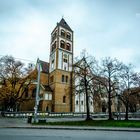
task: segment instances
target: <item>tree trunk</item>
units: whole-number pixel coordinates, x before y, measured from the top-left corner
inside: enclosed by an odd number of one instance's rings
[[[111,85],[110,72],[109,75],[109,85],[108,98],[108,110],[109,116],[109,120],[113,120],[112,116],[111,105]]]
[[[88,91],[86,81],[87,83],[86,77],[85,79],[85,89],[86,101],[86,109],[87,113],[86,120],[91,120],[90,116],[89,107],[89,102]]]
[[[126,109],[125,120],[128,120],[128,103],[126,103]]]
[[[87,113],[86,120],[91,120],[90,115],[89,109],[88,96],[87,91],[86,94],[86,107]]]
[[[108,101],[109,99],[108,104],[108,110],[109,116],[109,120],[110,120],[114,119],[112,117],[111,105],[111,101],[110,94],[109,92],[109,97]]]

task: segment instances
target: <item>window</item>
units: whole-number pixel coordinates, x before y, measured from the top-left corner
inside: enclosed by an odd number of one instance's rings
[[[76,100],[76,105],[78,105],[78,100]]]
[[[68,76],[66,76],[66,84],[68,81]]]
[[[64,49],[65,47],[65,43],[62,39],[60,42],[60,47]]]
[[[66,50],[71,51],[71,46],[68,42],[66,45]]]
[[[54,62],[54,58],[52,61],[52,65]]]
[[[71,39],[71,34],[67,32],[67,37],[66,35],[67,39]]]
[[[63,103],[66,103],[66,96],[63,96]]]
[[[62,82],[64,82],[68,83],[68,76],[62,75]]]
[[[66,64],[67,63],[67,59],[64,58],[63,60]]]
[[[62,75],[62,82],[66,81],[64,79],[64,75]]]
[[[56,40],[52,46],[52,51],[56,49]]]
[[[81,101],[81,105],[83,105],[83,101]]]
[[[62,28],[61,31],[61,36],[65,37],[65,32]]]
[[[54,49],[56,49],[56,40],[53,45]]]
[[[51,63],[51,68],[54,69],[54,58]]]
[[[57,29],[54,34],[52,36],[52,41],[56,38],[57,34]]]

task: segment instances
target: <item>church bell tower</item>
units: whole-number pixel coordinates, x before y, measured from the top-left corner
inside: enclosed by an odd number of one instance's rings
[[[63,17],[61,20],[54,29],[51,34],[50,53],[50,70],[49,68],[50,73],[50,77],[49,84],[51,88],[53,91],[53,111],[56,112],[68,112],[72,111],[72,74],[73,56],[73,32],[69,25],[68,25],[64,19]]]

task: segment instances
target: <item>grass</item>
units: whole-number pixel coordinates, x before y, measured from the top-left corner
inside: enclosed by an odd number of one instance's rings
[[[104,127],[129,127],[136,128],[140,128],[140,121],[138,120],[127,120],[129,121],[121,120],[92,120],[88,121],[74,121],[58,122],[49,122],[43,123],[45,122],[39,123],[36,124],[39,125],[56,125],[71,126],[82,126],[80,127],[85,126],[89,126]]]

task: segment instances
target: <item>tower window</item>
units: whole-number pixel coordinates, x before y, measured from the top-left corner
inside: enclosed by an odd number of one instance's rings
[[[65,59],[63,59],[65,63],[67,63],[67,59],[63,58]]]
[[[63,96],[63,103],[66,103],[66,96]]]
[[[62,28],[61,31],[61,36],[65,37],[65,32]]]
[[[62,76],[62,82],[66,81],[65,80],[64,78],[66,77],[63,75]]]
[[[54,66],[54,58],[51,63],[51,67],[53,70]]]
[[[81,101],[81,105],[83,105],[83,101]]]
[[[68,42],[66,45],[66,50],[71,51],[71,46]]]
[[[54,34],[52,36],[52,41],[56,38],[57,34],[57,29]]]
[[[67,39],[71,39],[71,34],[67,32],[67,37],[66,35]]]
[[[78,105],[78,100],[76,100],[76,105]]]
[[[52,46],[52,52],[55,48],[56,49],[56,40]]]
[[[54,62],[54,58],[52,61],[52,65]]]
[[[62,39],[60,42],[60,47],[64,49],[65,47],[65,43]]]

